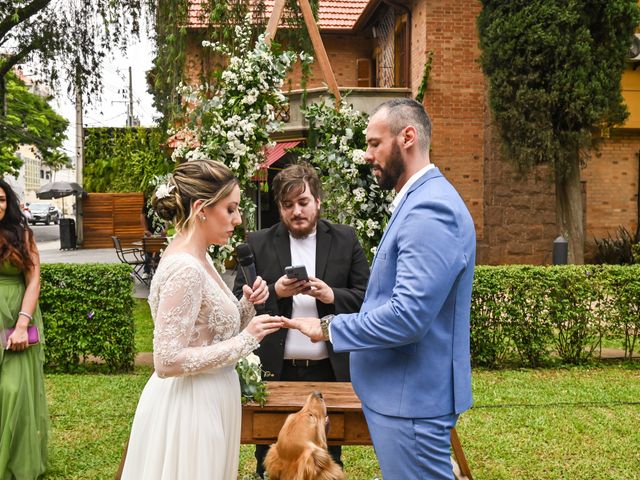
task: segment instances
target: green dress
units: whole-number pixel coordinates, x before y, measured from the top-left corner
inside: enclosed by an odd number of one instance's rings
[[[15,352],[0,348],[0,480],[30,480],[39,478],[45,471],[47,458],[48,417],[44,386],[43,362],[44,358],[42,317],[38,307],[32,318],[40,333],[40,343],[32,346],[21,352]],[[5,329],[15,327],[25,291],[24,277],[19,269],[8,262],[0,263],[0,334],[5,335]]]

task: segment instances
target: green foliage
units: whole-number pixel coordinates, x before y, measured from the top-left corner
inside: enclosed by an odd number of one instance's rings
[[[265,158],[265,149],[271,142],[271,134],[282,130],[283,122],[276,119],[276,113],[286,105],[287,101],[281,90],[286,75],[297,56],[289,51],[282,52],[279,46],[273,42],[266,42],[262,35],[254,42],[251,37],[248,19],[246,23],[236,29],[238,54],[233,54],[225,44],[204,42],[203,45],[229,57],[227,67],[219,73],[219,81],[215,86],[203,85],[198,88],[183,86],[180,91],[191,108],[186,127],[180,131],[182,137],[172,154],[172,158],[177,161],[199,159],[214,159],[222,162],[230,168],[239,180],[241,191],[250,192],[255,188],[254,177]],[[243,241],[246,227],[252,225],[256,206],[250,195],[243,195],[241,201],[244,229],[237,229],[229,244],[213,248],[214,258],[220,268],[224,270],[224,262],[231,254],[236,245]]]
[[[591,146],[593,127],[605,128],[623,122],[627,115],[621,93],[620,81],[631,37],[640,19],[640,12],[635,0],[596,0],[589,2],[558,0],[482,0],[483,8],[478,18],[482,67],[488,78],[490,104],[509,157],[520,170],[525,172],[535,165],[551,163],[560,174],[569,171],[579,150]]]
[[[335,222],[350,225],[354,228],[368,258],[372,260],[389,217],[388,205],[392,194],[384,191],[379,187],[370,167],[364,160],[364,151],[366,144],[364,131],[367,125],[367,116],[356,110],[344,100],[339,111],[335,107],[335,101],[315,103],[303,109],[303,114],[309,125],[308,143],[306,148],[297,149],[302,159],[310,163],[318,169],[325,194],[322,205],[323,217]]]
[[[84,188],[90,192],[130,192],[143,191],[149,199],[153,191],[152,180],[171,171],[175,167],[161,147],[167,136],[159,129],[153,128],[89,128],[85,130],[85,155]]]
[[[151,91],[154,97],[154,105],[158,111],[162,113],[164,122],[170,126],[185,115],[185,104],[177,88],[182,84],[193,83],[189,75],[195,74],[186,70],[185,60],[187,49],[203,42],[225,45],[233,57],[244,53],[236,28],[242,25],[250,28],[253,42],[265,29],[267,21],[264,1],[234,0],[223,2],[216,0],[205,0],[197,3],[197,8],[189,8],[189,0],[166,0],[158,4],[156,23],[155,38],[158,51],[150,77]],[[311,52],[312,46],[297,1],[287,0],[281,21],[282,26],[277,33],[277,40],[291,50]],[[201,61],[200,83],[214,85],[219,81],[220,72],[226,65],[225,59],[210,49],[199,49]],[[318,0],[310,0],[311,8],[317,19]],[[184,28],[189,22],[200,25],[198,30]],[[252,17],[249,25],[245,25],[245,17],[250,13]]]
[[[541,318],[541,323],[549,324],[554,331],[555,349],[559,357],[566,363],[578,364],[588,361],[599,343],[606,316],[616,310],[616,305],[611,303],[617,292],[606,290],[608,271],[595,266],[575,267],[571,266],[551,267],[548,272],[544,272],[544,288],[540,293],[546,292],[543,312],[547,318]],[[543,283],[542,277],[536,283]],[[640,271],[636,269],[636,274]]]
[[[130,266],[122,264],[44,264],[42,268],[42,283],[40,301],[45,329],[45,352],[47,369],[63,371],[74,371],[79,369],[80,359],[85,360],[90,355],[103,360],[108,371],[128,371],[132,369],[135,355],[132,293],[133,283]]]
[[[241,400],[243,404],[252,402],[263,406],[267,403],[268,394],[266,380],[273,374],[262,370],[259,358],[254,353],[247,357],[241,358],[236,365],[235,369],[238,375],[241,389]]]
[[[609,330],[612,332],[612,336],[619,336],[624,339],[623,346],[624,344],[625,357],[632,358],[634,353],[637,342],[640,337],[640,292],[640,286],[636,279],[630,279],[635,272],[621,266],[610,267],[607,282],[607,290],[615,292],[616,296],[610,300],[615,307],[607,318]]]
[[[56,86],[62,78],[79,85],[86,98],[100,92],[102,71],[101,66],[107,52],[113,47],[125,48],[130,37],[138,34],[140,17],[146,13],[151,21],[156,2],[149,0],[94,0],[81,2],[44,0],[13,0],[0,2],[0,43],[8,53],[0,56],[0,79],[4,77],[14,65],[28,61],[39,71],[39,76],[50,85]],[[3,96],[0,88],[0,105]]]
[[[26,85],[14,73],[10,73],[5,77],[7,112],[6,116],[0,115],[0,176],[5,173],[16,174],[23,162],[16,155],[16,151],[21,144],[32,145],[37,148],[37,154],[41,157],[43,162],[55,168],[68,163],[68,157],[59,151],[66,137],[65,131],[68,125],[68,121],[56,113],[48,103],[48,99],[29,91]]]
[[[427,53],[427,59],[423,71],[423,76],[415,98],[419,103],[422,103],[428,86],[428,82],[433,61],[434,52],[430,49]]]
[[[575,364],[588,362],[605,337],[624,337],[625,355],[630,358],[640,331],[640,266],[585,265],[545,267],[522,266],[476,267],[471,312],[471,350],[473,364],[496,367],[514,364],[537,366],[548,363],[554,355],[564,363]]]

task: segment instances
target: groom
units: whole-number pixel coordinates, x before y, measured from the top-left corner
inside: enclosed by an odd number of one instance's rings
[[[298,329],[315,341],[330,339],[335,351],[351,351],[351,375],[353,386],[360,399],[384,479],[452,479],[453,475],[450,457],[450,433],[460,414],[472,405],[470,357],[470,306],[475,257],[475,233],[472,219],[461,197],[429,159],[431,122],[422,105],[411,99],[394,99],[379,105],[370,118],[366,133],[368,148],[364,159],[371,164],[379,186],[398,192],[391,206],[393,212],[378,248],[363,304],[358,314],[327,315],[321,319],[306,318],[287,320],[284,325]]]

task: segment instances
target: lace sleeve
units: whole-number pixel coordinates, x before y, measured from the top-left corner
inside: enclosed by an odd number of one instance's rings
[[[178,268],[170,275],[160,290],[154,330],[154,366],[159,377],[166,377],[195,374],[208,369],[232,365],[258,347],[259,343],[253,336],[244,331],[233,337],[209,346],[193,347],[189,346],[189,340],[195,329],[195,324],[202,306],[203,286],[205,272],[195,265],[185,265]]]
[[[241,329],[244,329],[249,322],[256,314],[255,308],[243,295],[239,302],[239,307],[238,305],[240,315],[241,323]]]

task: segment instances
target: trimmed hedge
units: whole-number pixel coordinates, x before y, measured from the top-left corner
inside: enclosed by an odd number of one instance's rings
[[[43,316],[44,327],[46,364],[47,369],[58,371],[77,371],[80,367],[80,361],[92,356],[103,361],[107,370],[113,372],[131,371],[134,365],[135,353],[133,312],[133,280],[130,266],[123,264],[44,264],[41,268],[41,292],[39,301]]]
[[[627,358],[631,358],[640,334],[640,265],[621,266],[613,265],[560,266],[548,267],[514,265],[510,266],[476,266],[471,312],[471,356],[474,365],[497,367],[520,365],[532,367],[542,365],[555,358],[565,363],[582,363],[591,359],[605,337],[623,340]],[[45,347],[47,368],[60,371],[77,371],[81,361],[89,356],[100,358],[108,371],[131,371],[135,356],[131,267],[123,264],[42,264],[42,286],[40,300],[45,328]]]
[[[565,363],[577,364],[590,360],[604,337],[624,339],[625,355],[631,359],[640,330],[640,266],[595,265],[539,267],[519,266],[477,266],[475,274],[471,318],[471,351],[473,364],[494,367],[509,365],[537,366],[548,362],[554,355]]]

